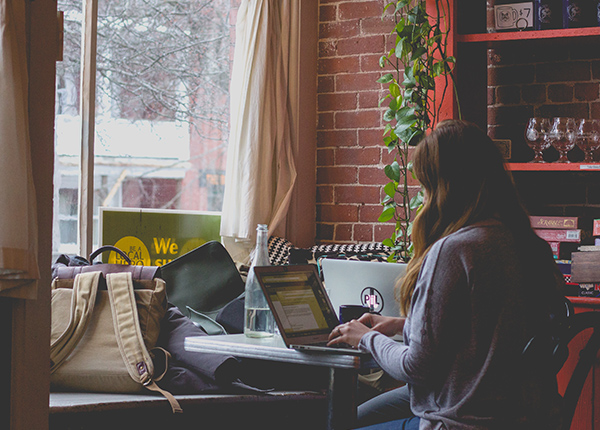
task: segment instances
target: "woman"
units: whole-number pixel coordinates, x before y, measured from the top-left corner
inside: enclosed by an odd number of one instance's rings
[[[502,157],[492,140],[478,126],[462,121],[452,120],[443,122],[417,146],[414,156],[414,171],[424,190],[426,202],[414,221],[412,235],[414,254],[396,291],[404,318],[388,318],[369,314],[336,328],[330,337],[330,344],[346,343],[370,352],[381,367],[393,377],[408,384],[408,388],[384,395],[396,402],[366,415],[385,414],[378,420],[399,418],[408,410],[411,417],[374,426],[383,429],[515,429],[552,428],[552,418],[559,400],[554,376],[549,372],[525,370],[521,358],[521,352],[529,339],[551,322],[553,311],[560,304],[562,279],[554,263],[549,246],[534,233],[510,177],[505,171]],[[388,337],[403,331],[404,344],[396,342]],[[402,398],[410,396],[410,409],[402,408]]]

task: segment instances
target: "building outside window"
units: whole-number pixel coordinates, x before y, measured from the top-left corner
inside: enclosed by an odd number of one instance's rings
[[[91,104],[95,113],[93,148],[94,155],[93,190],[82,190],[93,194],[94,247],[98,246],[98,206],[207,211],[220,211],[222,206],[229,118],[229,79],[233,53],[236,0],[136,0],[120,1],[98,0],[97,27],[97,54],[95,58],[95,95]],[[77,244],[80,196],[80,175],[85,166],[79,166],[82,143],[82,101],[90,99],[90,94],[81,94],[82,47],[91,34],[81,35],[85,31],[84,2],[90,7],[95,0],[58,0],[58,9],[64,12],[64,32],[63,61],[57,63],[56,95],[54,232],[53,243],[54,258],[61,253],[78,254],[82,252]]]

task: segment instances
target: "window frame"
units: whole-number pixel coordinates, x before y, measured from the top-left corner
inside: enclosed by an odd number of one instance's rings
[[[309,246],[314,243],[316,236],[316,175],[317,81],[318,17],[319,0],[297,0],[299,4],[299,47],[297,55],[298,72],[296,81],[289,84],[295,86],[298,96],[294,111],[298,113],[294,136],[293,152],[297,165],[298,175],[295,189],[292,195],[287,220],[286,237],[298,246]],[[81,138],[78,228],[78,244],[80,255],[87,256],[92,253],[94,224],[93,213],[94,187],[94,146],[95,124],[96,68],[97,41],[98,0],[82,0],[84,21],[83,26],[81,83]]]

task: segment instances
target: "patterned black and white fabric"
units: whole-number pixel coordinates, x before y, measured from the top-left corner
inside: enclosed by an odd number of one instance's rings
[[[296,248],[289,240],[279,237],[269,237],[268,249],[271,265],[299,264],[318,264],[319,260],[323,258],[329,258],[348,259],[368,261],[386,261],[391,253],[391,249],[378,242],[373,242],[361,244],[341,244],[337,243],[316,245],[309,248]]]
[[[305,249],[295,248],[290,249],[288,260],[290,264],[318,264],[320,259],[326,258],[349,259],[367,261],[386,261],[391,253],[390,248],[379,243],[373,242],[362,244],[330,244],[316,245],[310,248]]]
[[[269,257],[271,265],[284,265],[288,264],[288,260],[289,250],[294,247],[291,242],[284,238],[271,236],[268,242],[268,249]]]

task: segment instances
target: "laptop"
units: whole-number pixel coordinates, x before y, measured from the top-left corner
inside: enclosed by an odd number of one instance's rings
[[[326,346],[329,335],[334,328],[339,324],[338,319],[320,279],[315,265],[306,265],[272,266],[261,266],[253,268],[255,275],[259,282],[271,309],[283,340],[288,348],[306,351],[318,351],[357,355],[369,354],[349,347],[342,347]]]
[[[394,293],[394,287],[398,279],[405,274],[406,265],[397,263],[364,261],[336,259],[326,259],[321,259],[325,287],[334,309],[338,312],[341,305],[360,305],[368,307],[374,312],[386,316],[399,317],[399,310]]]

